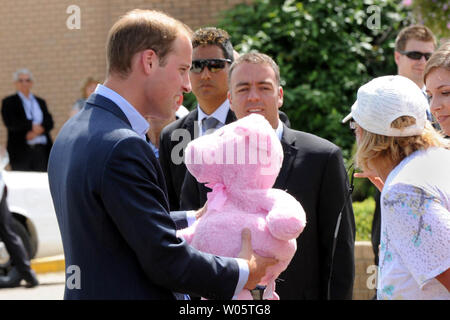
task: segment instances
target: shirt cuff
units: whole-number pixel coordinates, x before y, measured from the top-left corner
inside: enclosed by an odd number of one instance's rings
[[[243,259],[237,258],[236,258],[239,268],[239,277],[235,292],[234,293],[233,300],[237,299],[237,295],[241,292],[248,280],[249,274],[249,269],[247,261]]]
[[[188,226],[189,227],[196,221],[196,217],[195,215],[196,211],[194,210],[190,210],[186,211],[186,218]]]

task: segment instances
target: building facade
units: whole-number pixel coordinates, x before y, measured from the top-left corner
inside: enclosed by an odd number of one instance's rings
[[[34,81],[33,93],[45,99],[55,122],[55,128],[52,132],[52,137],[56,136],[60,128],[69,117],[70,110],[75,101],[81,97],[81,85],[87,77],[92,76],[100,81],[104,80],[106,68],[105,51],[107,33],[112,25],[120,16],[133,9],[156,9],[166,12],[195,29],[202,26],[214,26],[221,12],[234,6],[239,3],[245,3],[245,0],[3,0],[0,10],[0,93],[1,98],[14,93],[13,73],[20,68],[27,68],[33,73]],[[0,127],[0,145],[6,146],[6,130],[2,121]]]

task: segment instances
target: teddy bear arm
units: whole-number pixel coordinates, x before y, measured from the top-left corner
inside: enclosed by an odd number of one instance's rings
[[[281,240],[288,240],[297,238],[303,230],[306,224],[306,216],[302,206],[295,198],[281,190],[278,193],[272,207],[268,212],[266,219],[267,225],[269,230],[274,237]]]

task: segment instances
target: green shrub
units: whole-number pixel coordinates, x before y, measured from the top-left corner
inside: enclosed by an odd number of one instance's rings
[[[249,4],[242,4],[224,12],[223,17],[218,23],[219,27],[227,30],[237,51],[243,53],[256,50],[270,55],[279,64],[285,96],[282,110],[286,112],[294,129],[310,132],[333,142],[342,148],[345,158],[349,157],[354,138],[347,126],[341,124],[341,120],[349,111],[355,99],[357,89],[373,77],[396,73],[393,51],[395,37],[399,30],[410,23],[407,18],[409,11],[400,5],[398,0],[310,0],[306,1],[280,0],[256,0]],[[378,28],[373,28],[368,23],[375,13],[369,9],[374,4],[379,10],[380,22]]]
[[[371,197],[361,202],[354,202],[353,207],[355,219],[356,229],[356,241],[371,241],[371,232],[373,216],[375,209],[375,201],[373,197]]]

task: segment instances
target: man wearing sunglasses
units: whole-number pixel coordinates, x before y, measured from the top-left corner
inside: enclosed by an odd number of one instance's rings
[[[197,108],[190,112],[187,116],[172,123],[162,130],[160,148],[160,161],[166,180],[171,211],[179,209],[181,187],[186,173],[186,168],[182,160],[184,148],[190,140],[207,133],[208,130],[216,129],[237,119],[229,106],[227,98],[228,84],[228,69],[234,59],[233,48],[228,33],[224,30],[212,27],[198,29],[194,34],[192,40],[193,51],[190,78],[193,92],[198,102]],[[187,132],[189,136],[188,141],[181,141],[174,136],[179,129]]]
[[[171,210],[192,209],[199,205],[198,197],[189,199],[180,206],[182,185],[188,172],[183,161],[183,152],[188,142],[197,137],[210,132],[236,120],[234,113],[230,109],[230,105],[227,98],[228,86],[228,70],[237,55],[233,48],[230,37],[226,31],[213,27],[197,29],[192,39],[193,53],[193,58],[190,76],[192,91],[198,102],[197,108],[190,112],[187,116],[172,123],[162,130],[160,148],[160,163],[164,173],[167,186]],[[286,114],[280,112],[280,119],[290,127]],[[183,140],[186,136],[180,137],[179,133],[183,131],[188,135],[187,139]],[[206,190],[203,184],[197,186],[201,190]]]
[[[425,26],[419,25],[413,25],[401,30],[396,39],[395,44],[395,51],[394,56],[397,66],[398,74],[408,78],[417,84],[421,89],[424,87],[423,74],[426,62],[434,51],[436,47],[436,38],[430,29]]]

